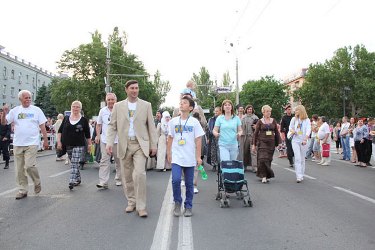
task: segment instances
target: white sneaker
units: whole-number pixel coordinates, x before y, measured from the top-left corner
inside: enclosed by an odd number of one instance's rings
[[[325,162],[321,161],[316,164],[321,165]]]
[[[320,164],[323,166],[329,166],[329,163],[325,162],[325,163]]]
[[[122,185],[121,181],[118,181],[118,179],[115,183],[116,186],[121,186]]]
[[[181,180],[181,186],[185,186],[185,181],[183,180]]]
[[[69,164],[69,160],[68,159],[65,161],[65,165],[68,165]]]
[[[199,192],[199,191],[195,186],[194,188],[194,194],[200,193]]]

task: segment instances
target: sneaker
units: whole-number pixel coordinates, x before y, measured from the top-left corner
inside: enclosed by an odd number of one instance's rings
[[[184,216],[187,217],[191,217],[193,215],[192,210],[192,208],[185,208],[184,212]]]
[[[198,191],[197,187],[194,187],[194,194],[195,194],[199,193],[199,189]]]
[[[185,186],[185,181],[183,180],[181,180],[181,186]]]
[[[65,160],[61,157],[56,157],[56,161],[62,161]]]
[[[16,200],[22,199],[27,197],[27,193],[24,193],[18,192],[15,197]]]
[[[325,163],[320,164],[323,166],[329,166],[329,163],[325,162]]]
[[[34,190],[35,194],[37,194],[41,192],[41,184],[40,183],[34,186]]]
[[[324,163],[324,162],[321,161],[316,164],[321,165]]]
[[[108,189],[108,184],[102,184],[100,183],[96,185],[97,188],[102,189]]]
[[[300,178],[297,178],[296,182],[299,183],[302,181]]]
[[[69,160],[67,158],[65,161],[65,165],[68,165],[69,164]]]
[[[118,181],[118,179],[115,183],[116,186],[122,186],[122,185],[121,181]]]
[[[181,204],[177,202],[174,204],[174,208],[173,213],[175,217],[177,217],[181,216]]]

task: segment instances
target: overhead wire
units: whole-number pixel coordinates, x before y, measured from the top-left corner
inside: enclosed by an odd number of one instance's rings
[[[248,35],[252,29],[256,24],[259,20],[263,14],[264,12],[270,4],[272,1],[273,0],[269,0],[263,8],[259,14],[249,28],[246,33],[246,35]]]

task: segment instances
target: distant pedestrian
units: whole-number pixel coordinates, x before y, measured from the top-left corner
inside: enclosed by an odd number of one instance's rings
[[[280,132],[284,134],[284,138],[287,138],[287,136],[289,129],[290,124],[292,117],[292,109],[290,104],[287,104],[285,108],[285,113],[286,113],[282,118],[280,124],[281,127]],[[294,155],[292,146],[291,141],[286,139],[287,153],[287,157],[289,162],[289,166],[292,167],[293,167],[294,164],[293,159]]]
[[[2,154],[5,164],[4,169],[8,169],[9,167],[9,162],[10,158],[9,149],[10,140],[11,132],[11,125],[9,124],[2,125],[3,113],[4,113],[2,109],[0,109],[0,154]]]
[[[322,116],[318,118],[318,124],[319,128],[318,133],[317,133],[320,144],[321,154],[321,160],[318,164],[323,166],[327,166],[330,165],[331,157],[330,148],[331,140],[332,142],[331,135],[331,131],[330,131],[328,123],[326,121],[326,116]]]
[[[253,151],[257,150],[257,161],[258,159],[257,168],[257,176],[261,179],[262,183],[266,183],[275,176],[271,166],[275,149],[281,141],[279,133],[277,128],[277,124],[275,118],[271,118],[271,114],[272,108],[268,105],[264,105],[261,110],[264,117],[258,121],[255,127],[252,148]]]
[[[169,124],[171,117],[168,111],[164,111],[162,114],[161,122],[158,124],[157,129],[158,140],[157,153],[157,160],[156,169],[159,171],[163,171],[170,170],[171,168],[170,163],[168,163],[167,158],[167,141],[169,130]]]
[[[298,105],[295,109],[295,117],[293,117],[290,123],[288,136],[287,140],[291,140],[294,154],[294,164],[297,184],[303,181],[305,169],[305,157],[307,149],[308,141],[311,131],[311,127],[310,120],[307,115],[304,105]]]
[[[107,137],[107,133],[108,125],[110,122],[113,109],[114,105],[117,101],[117,96],[113,93],[106,93],[106,106],[100,109],[95,130],[96,134],[95,143],[100,145],[101,159],[99,165],[99,182],[95,187],[100,188],[107,189],[110,176],[110,169],[111,161],[110,163],[111,155],[106,154]],[[121,175],[120,159],[117,156],[117,151],[118,137],[116,136],[114,143],[114,148],[112,154],[115,164],[115,169],[116,173],[115,178],[115,186],[122,186]]]
[[[77,100],[72,102],[71,107],[71,114],[65,117],[59,129],[58,134],[57,148],[61,150],[63,145],[65,146],[67,151],[70,162],[71,171],[69,181],[69,189],[72,190],[74,186],[80,185],[81,181],[81,177],[79,169],[83,169],[83,166],[85,162],[85,149],[87,152],[91,152],[92,141],[90,135],[90,129],[88,120],[83,116],[81,115],[82,105],[80,101]]]
[[[8,107],[4,105],[1,121],[2,125],[14,123],[13,151],[16,165],[16,179],[19,190],[15,198],[18,200],[27,197],[28,189],[28,179],[27,175],[33,180],[34,186],[34,192],[37,194],[41,192],[41,182],[38,170],[36,166],[36,159],[38,147],[40,143],[40,131],[42,132],[44,149],[48,149],[48,141],[45,123],[47,120],[42,110],[39,108],[31,104],[32,101],[31,92],[27,90],[21,90],[18,95],[21,105],[17,106],[9,111]]]

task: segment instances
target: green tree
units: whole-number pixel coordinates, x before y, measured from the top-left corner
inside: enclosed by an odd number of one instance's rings
[[[68,50],[63,53],[62,57],[58,63],[58,67],[61,72],[67,72],[72,76],[56,80],[52,85],[51,93],[53,101],[60,110],[70,109],[70,105],[73,100],[77,99],[81,101],[86,115],[90,117],[97,114],[100,106],[100,102],[104,100],[105,94],[104,85],[104,78],[106,75],[106,59],[107,47],[102,40],[101,34],[96,30],[91,36],[92,41],[87,44],[83,44],[72,50]],[[116,93],[118,100],[123,100],[126,96],[124,89],[125,82],[131,79],[136,79],[139,83],[140,92],[139,97],[152,103],[155,111],[165,97],[168,83],[164,82],[159,82],[159,86],[155,86],[153,82],[148,80],[148,75],[142,62],[138,60],[137,56],[126,51],[127,37],[125,33],[121,34],[116,26],[108,39],[110,47],[110,84],[112,88],[112,92]],[[159,93],[160,87],[162,91]],[[59,99],[64,98],[64,100]]]
[[[47,117],[56,117],[57,115],[56,109],[54,104],[52,103],[51,98],[50,90],[50,86],[48,86],[48,87],[43,84],[42,86],[38,88],[37,95],[35,101],[35,105],[42,109],[42,110],[46,116]]]
[[[332,117],[339,117],[343,116],[343,111],[345,108],[345,115],[354,116],[358,115],[363,116],[374,115],[375,103],[370,100],[375,100],[375,91],[373,91],[375,87],[375,53],[367,51],[363,45],[358,45],[353,48],[350,46],[338,49],[330,60],[326,60],[325,63],[318,63],[310,65],[304,85],[299,90],[294,93],[294,97],[300,99],[307,109],[309,113],[315,113]]]
[[[240,97],[241,103],[245,106],[249,104],[253,105],[256,112],[259,116],[262,116],[261,112],[261,108],[263,105],[267,105],[271,106],[272,110],[272,116],[278,120],[281,118],[283,110],[283,106],[288,102],[288,98],[286,94],[286,86],[279,81],[275,80],[273,76],[265,76],[259,80],[249,81],[243,85],[242,90],[240,93]]]
[[[161,79],[161,75],[159,71],[157,71],[154,76],[154,80],[153,85],[154,85],[157,92],[160,95],[159,104],[157,107],[161,104],[165,102],[165,98],[168,92],[170,91],[171,87],[169,81],[162,81]]]

